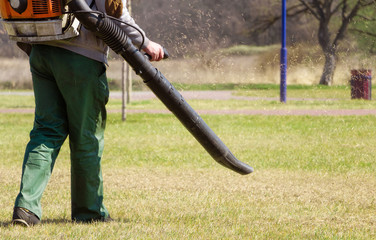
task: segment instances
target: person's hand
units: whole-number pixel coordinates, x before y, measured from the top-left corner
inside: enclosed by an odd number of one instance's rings
[[[159,44],[152,41],[150,41],[148,45],[143,49],[147,54],[151,56],[150,62],[151,61],[159,61],[163,59],[164,55],[163,47]]]

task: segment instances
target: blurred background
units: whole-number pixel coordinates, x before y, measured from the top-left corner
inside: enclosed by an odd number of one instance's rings
[[[140,27],[145,30],[148,37],[166,47],[171,55],[170,59],[154,64],[172,83],[185,84],[251,84],[256,83],[279,84],[279,64],[281,25],[281,1],[271,0],[208,0],[204,1],[192,0],[188,1],[174,0],[132,0],[132,15]],[[349,85],[350,69],[373,69],[376,62],[376,27],[374,23],[376,14],[376,5],[375,1],[335,0],[312,1],[298,0],[291,0],[287,2],[288,13],[287,27],[288,69],[287,84],[316,85]],[[0,89],[32,89],[27,57],[15,44],[9,40],[2,26],[0,26]],[[112,89],[119,89],[121,84],[122,70],[122,60],[111,52],[108,74]],[[141,80],[134,75],[134,89],[143,88]],[[328,66],[332,72],[327,72]]]

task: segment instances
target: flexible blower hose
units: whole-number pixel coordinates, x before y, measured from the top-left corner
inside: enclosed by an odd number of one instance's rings
[[[88,29],[92,31],[108,45],[115,53],[120,54],[143,80],[144,82],[151,90],[182,123],[187,129],[215,160],[222,165],[236,172],[244,175],[253,172],[253,168],[237,159],[220,139],[203,120],[192,108],[185,100],[182,96],[173,86],[145,57],[131,42],[124,32],[110,19],[104,15],[92,11],[84,0],[72,0],[69,4],[70,8],[79,21]]]

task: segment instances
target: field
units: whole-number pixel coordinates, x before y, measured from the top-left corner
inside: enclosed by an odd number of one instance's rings
[[[168,59],[154,64],[167,78],[170,81],[176,84],[210,84],[214,86],[218,84],[278,84],[280,80],[280,70],[279,66],[280,50],[280,45],[263,46],[259,47],[242,45],[220,50],[213,52],[200,52],[191,56],[179,57],[172,56]],[[289,46],[288,59],[288,85],[318,85],[323,68],[324,60],[321,50],[318,46],[308,45],[298,45],[294,46]],[[0,89],[32,89],[30,72],[27,58],[0,58]],[[338,52],[338,61],[332,85],[341,86],[348,85],[351,76],[350,73],[351,69],[359,69],[368,68],[372,69],[376,61],[375,56],[365,56],[356,50],[342,49]],[[113,89],[119,89],[121,85],[123,61],[116,59],[110,57],[107,75],[110,80],[110,84]],[[144,90],[145,87],[140,78],[133,73],[133,88],[139,90]]]
[[[214,115],[206,114],[201,116],[239,159],[254,167],[255,172],[244,177],[215,163],[172,114],[147,114],[148,109],[164,109],[164,105],[153,99],[132,102],[127,109],[137,109],[145,112],[128,114],[126,123],[115,110],[121,107],[120,99],[111,99],[108,107],[111,111],[107,127],[105,152],[103,158],[103,170],[105,186],[105,203],[115,221],[111,223],[77,224],[70,222],[70,169],[68,143],[64,144],[53,173],[42,200],[43,208],[43,224],[30,229],[9,226],[13,204],[18,190],[23,152],[34,115],[27,113],[14,113],[0,114],[0,151],[2,155],[2,163],[0,167],[0,185],[3,193],[0,197],[0,233],[2,239],[376,239],[376,178],[375,145],[376,119],[374,115],[327,116],[297,115]],[[331,87],[313,87],[291,86],[288,90],[289,96],[294,99],[283,105],[272,98],[278,98],[278,88],[274,85],[248,85],[233,89],[235,96],[256,98],[253,100],[191,100],[191,104],[196,110],[257,109],[261,110],[338,109],[375,109],[375,101],[349,100],[349,88],[345,86]],[[0,95],[0,109],[33,109],[33,96]]]

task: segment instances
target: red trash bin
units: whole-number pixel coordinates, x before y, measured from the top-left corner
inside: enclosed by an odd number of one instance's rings
[[[351,99],[362,99],[371,100],[372,96],[372,70],[369,70],[363,69],[361,70],[351,70],[351,78],[350,82],[351,88]]]

